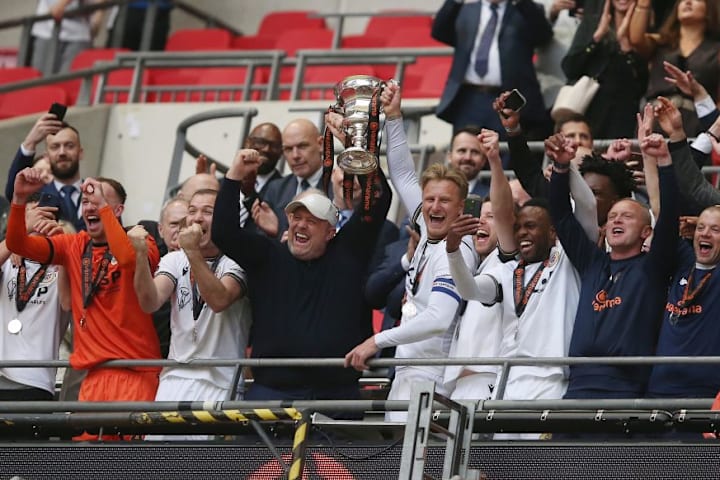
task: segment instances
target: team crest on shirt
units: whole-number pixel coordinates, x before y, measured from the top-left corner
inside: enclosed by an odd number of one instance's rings
[[[111,265],[117,265],[118,261],[117,260],[114,256],[112,256],[110,262]]]
[[[180,287],[177,291],[178,310],[182,310],[189,303],[191,298],[190,289],[186,287]]]
[[[553,248],[550,253],[548,260],[547,268],[551,268],[558,264],[560,258],[560,254],[558,250],[555,248]]]

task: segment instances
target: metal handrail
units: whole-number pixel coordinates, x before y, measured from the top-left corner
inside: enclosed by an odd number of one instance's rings
[[[407,366],[489,365],[530,366],[600,365],[616,365],[620,366],[662,364],[720,364],[720,356],[623,356],[617,357],[488,357],[420,358],[377,358],[366,361],[369,367]],[[302,367],[306,368],[329,367],[344,367],[345,358],[296,358],[248,358],[226,359],[195,359],[185,362],[163,359],[134,359],[112,360],[101,363],[102,367],[117,367],[122,368],[144,366],[158,367],[163,366],[171,366],[197,368],[212,366],[243,366],[260,368],[267,367]],[[0,368],[31,367],[68,367],[70,362],[64,360],[2,360],[0,364]]]
[[[402,84],[406,65],[414,63],[418,57],[452,56],[453,49],[448,47],[424,47],[422,48],[374,48],[345,50],[309,49],[298,50],[296,54],[295,69],[291,94],[291,100],[298,100],[303,89],[305,68],[309,65],[342,65],[365,64],[396,64],[395,80]]]

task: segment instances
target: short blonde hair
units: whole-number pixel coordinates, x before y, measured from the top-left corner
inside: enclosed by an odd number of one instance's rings
[[[460,191],[461,197],[463,199],[467,197],[468,191],[468,182],[464,174],[459,170],[451,166],[447,166],[440,163],[436,163],[431,165],[423,172],[420,181],[421,187],[423,190],[430,181],[436,181],[447,180],[457,185]]]

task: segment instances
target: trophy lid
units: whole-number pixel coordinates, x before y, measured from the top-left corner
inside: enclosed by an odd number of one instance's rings
[[[344,103],[344,99],[360,96],[371,96],[374,91],[384,83],[380,78],[368,75],[353,75],[346,78],[336,84],[335,89],[335,95],[339,102]]]

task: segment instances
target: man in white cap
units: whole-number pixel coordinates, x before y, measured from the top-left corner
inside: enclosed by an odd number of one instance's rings
[[[371,309],[364,298],[363,289],[367,269],[391,202],[391,191],[382,173],[378,169],[377,180],[367,213],[359,209],[337,233],[338,210],[320,190],[310,189],[297,195],[285,208],[288,222],[287,244],[238,226],[238,198],[241,184],[252,181],[260,161],[256,150],[240,150],[226,176],[216,202],[212,227],[212,242],[246,271],[249,288],[248,293],[253,313],[252,340],[252,356],[258,358],[293,357],[297,358],[340,357],[371,334]],[[266,368],[253,368],[254,383],[245,396],[246,400],[356,399],[359,395],[358,382],[359,372],[343,368]],[[360,177],[361,185],[367,181],[366,177]]]

